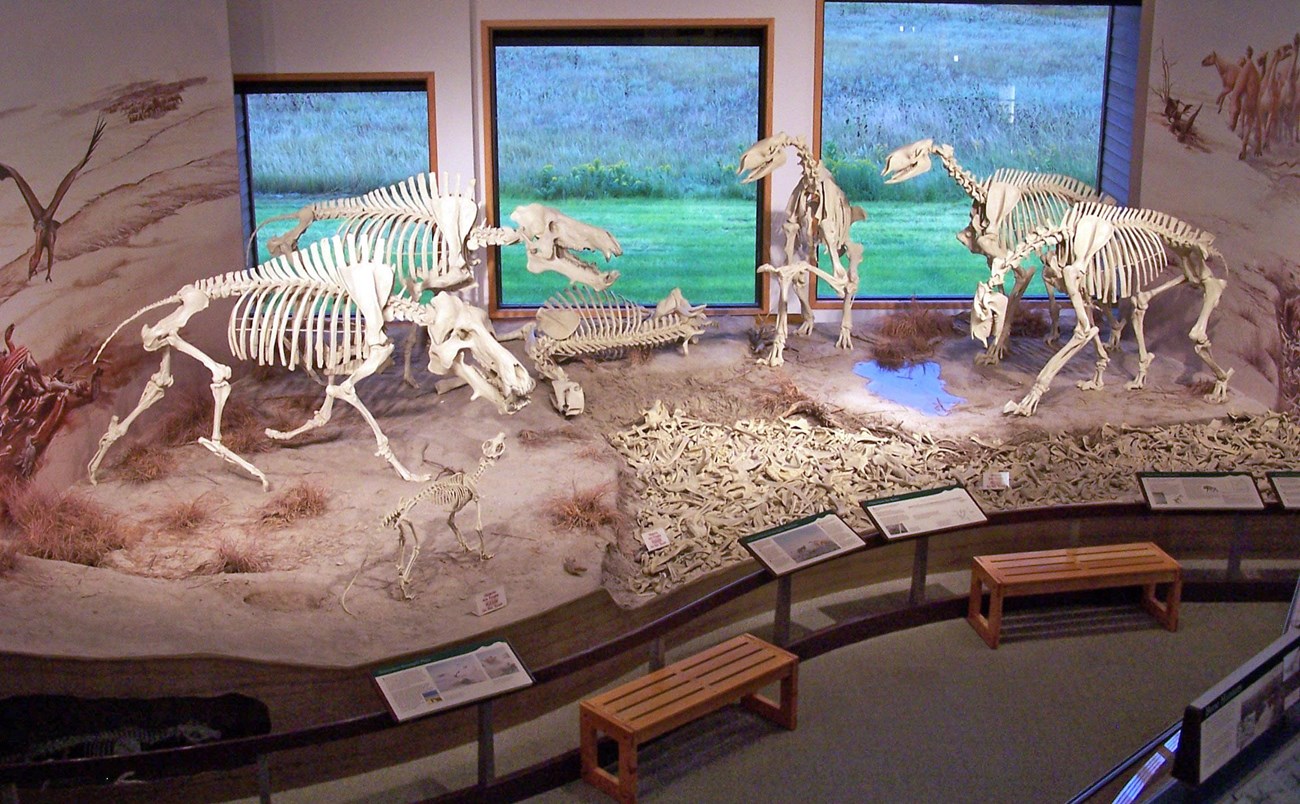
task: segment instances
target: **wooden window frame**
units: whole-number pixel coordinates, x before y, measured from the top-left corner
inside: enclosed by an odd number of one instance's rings
[[[736,28],[760,31],[759,110],[759,139],[772,135],[773,48],[775,35],[775,21],[771,18],[749,18],[727,19],[703,19],[508,20],[483,20],[480,24],[484,165],[483,187],[485,215],[489,225],[502,226],[497,210],[497,176],[495,104],[494,39],[497,32],[635,30],[642,29],[692,31]],[[537,306],[500,305],[500,247],[489,247],[484,265],[490,316],[503,319],[527,317],[535,314]],[[765,262],[771,246],[770,182],[762,181],[757,191],[758,203],[755,267]],[[710,306],[710,313],[769,314],[770,275],[755,273],[755,304],[740,306]]]

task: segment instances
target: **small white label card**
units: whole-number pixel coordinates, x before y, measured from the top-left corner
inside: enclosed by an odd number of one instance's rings
[[[654,552],[669,545],[671,541],[666,532],[660,528],[641,532],[641,538],[646,547],[647,551]]]
[[[482,616],[502,608],[507,604],[507,600],[504,585],[478,594],[475,599],[475,612],[476,616]]]
[[[1011,476],[1009,471],[990,471],[983,473],[980,486],[982,490],[1005,490],[1010,488],[1011,484]]]

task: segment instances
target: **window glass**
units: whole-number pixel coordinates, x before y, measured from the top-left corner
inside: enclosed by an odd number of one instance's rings
[[[759,214],[755,185],[742,185],[734,172],[741,153],[758,139],[761,118],[762,31],[598,30],[492,31],[491,41],[493,109],[491,138],[497,220],[510,227],[509,213],[522,204],[543,203],[583,222],[608,230],[620,243],[624,254],[606,265],[602,256],[581,255],[621,274],[610,290],[641,303],[654,303],[677,286],[692,303],[755,305]],[[495,255],[494,299],[498,307],[539,305],[569,281],[558,273],[529,274],[522,248],[504,248]]]
[[[880,173],[886,157],[893,149],[926,138],[953,146],[956,162],[982,180],[1000,167],[1065,174],[1097,186],[1110,6],[842,2],[824,3],[821,129],[821,156],[852,203],[865,207],[869,220],[853,225],[853,238],[866,246],[859,298],[920,298],[969,297],[986,263],[957,242],[954,235],[969,223],[970,200],[935,158],[928,174],[886,186]],[[1044,293],[1037,278],[1029,293]],[[823,283],[820,295],[832,296]]]
[[[320,83],[301,87],[271,84],[235,86],[244,136],[244,154],[240,162],[246,220],[253,225],[277,216],[290,215],[313,202],[356,196],[397,182],[430,169],[428,99],[425,85],[385,85],[381,88],[356,89],[354,84],[341,82],[335,87]],[[265,245],[270,238],[290,230],[295,220],[271,222],[256,232],[257,263],[269,258]],[[336,231],[329,223],[313,226],[299,242],[301,248]]]

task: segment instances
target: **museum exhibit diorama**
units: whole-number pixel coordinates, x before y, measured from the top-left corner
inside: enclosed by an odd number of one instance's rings
[[[202,0],[182,15],[146,0],[111,9],[71,2],[43,5],[0,33],[10,59],[46,65],[0,89],[0,504],[0,725],[0,781],[7,800],[75,800],[126,772],[157,782],[110,789],[124,800],[238,798],[368,771],[479,740],[478,794],[493,796],[492,702],[500,725],[520,724],[636,672],[628,687],[583,701],[580,756],[569,769],[620,800],[636,800],[637,744],[734,700],[794,729],[796,665],[880,612],[817,631],[790,622],[793,574],[804,598],[909,578],[912,593],[885,613],[927,620],[969,616],[980,649],[999,648],[1003,598],[1142,586],[1141,606],[1176,632],[1181,594],[1289,596],[1299,564],[1289,492],[1300,464],[1299,39],[1300,15],[1281,1],[1244,22],[1228,2],[1028,5],[807,1],[743,11],[721,0],[650,22],[629,2],[601,9],[495,0],[395,4],[343,39],[323,19],[373,15],[334,1],[304,25],[293,0]],[[663,647],[761,613],[773,619],[762,639],[738,637],[664,668]],[[669,676],[684,684],[671,718],[618,707]],[[967,590],[926,587],[926,572],[971,571]],[[1259,661],[1291,679],[1293,644]],[[1008,57],[1018,42],[1057,60]],[[361,57],[356,44],[380,39],[387,51]]]

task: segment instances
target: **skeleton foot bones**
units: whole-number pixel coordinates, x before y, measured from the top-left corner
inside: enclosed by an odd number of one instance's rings
[[[395,349],[384,327],[389,321],[409,321],[428,330],[430,373],[455,373],[473,388],[472,398],[483,396],[494,402],[501,413],[510,413],[526,404],[534,382],[523,366],[493,336],[484,312],[447,293],[438,293],[428,304],[406,299],[393,293],[395,271],[390,265],[372,260],[372,254],[383,254],[383,240],[371,241],[350,236],[320,241],[307,250],[275,258],[252,269],[215,276],[187,285],[171,296],[138,311],[112,331],[104,346],[129,322],[152,309],[170,304],[180,305],[155,324],[142,327],[143,349],[163,352],[159,369],[149,380],[135,408],[123,419],[113,418],[87,468],[92,484],[105,454],[141,413],[160,400],[173,382],[170,366],[172,349],[200,361],[211,373],[214,404],[212,435],[198,443],[270,486],[263,472],[221,443],[222,411],[230,391],[231,368],[215,360],[180,336],[190,318],[206,309],[213,299],[235,298],[227,329],[229,348],[235,357],[293,369],[300,366],[325,374],[328,382],[321,407],[300,428],[286,432],[268,430],[269,437],[285,439],[320,426],[330,420],[334,399],[342,400],[357,410],[375,435],[378,456],[384,458],[403,479],[420,482],[429,478],[410,472],[391,451],[387,437],[356,393],[356,384],[380,370]],[[466,363],[467,356],[475,358],[477,365]]]

